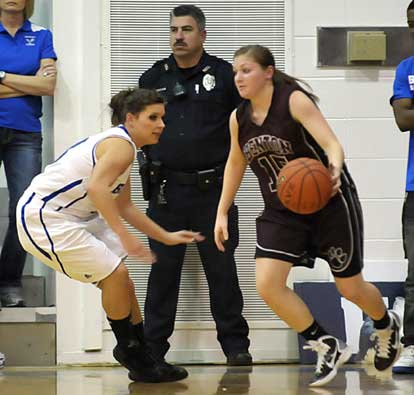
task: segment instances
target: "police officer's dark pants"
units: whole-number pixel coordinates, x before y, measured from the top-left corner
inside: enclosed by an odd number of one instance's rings
[[[414,345],[414,192],[408,192],[403,209],[403,234],[405,251],[408,262],[408,275],[405,284],[405,300],[404,323],[404,345]]]
[[[210,292],[210,303],[212,314],[216,323],[217,337],[225,354],[247,351],[249,346],[248,333],[248,326],[242,315],[243,300],[238,281],[234,255],[234,251],[238,244],[238,226],[237,209],[234,205],[229,212],[229,229],[230,237],[225,253],[221,253],[217,248],[214,242],[214,228],[216,212],[220,191],[218,189],[201,194],[194,186],[170,187],[167,194],[168,205],[157,205],[154,201],[150,202],[148,214],[151,218],[169,231],[188,229],[201,232],[207,239],[197,244],[203,267],[207,279]],[[168,340],[174,329],[181,274],[186,247],[186,245],[168,246],[150,239],[151,249],[156,253],[157,261],[152,266],[149,279],[145,305],[145,335],[157,358],[163,358],[170,347]]]

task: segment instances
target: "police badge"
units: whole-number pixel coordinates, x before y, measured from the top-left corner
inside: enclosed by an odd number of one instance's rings
[[[206,91],[210,91],[210,90],[214,89],[215,85],[215,78],[213,75],[207,74],[203,77],[203,82],[202,80],[203,86],[206,90]]]

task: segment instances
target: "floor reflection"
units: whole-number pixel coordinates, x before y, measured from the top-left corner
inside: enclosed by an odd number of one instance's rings
[[[222,395],[226,394],[275,395],[338,395],[414,395],[414,375],[396,375],[392,376],[390,372],[379,375],[372,366],[349,365],[340,370],[334,381],[322,388],[309,388],[308,384],[311,380],[313,373],[313,366],[285,365],[257,365],[252,368],[216,366],[188,366],[190,375],[185,381],[174,383],[152,384],[133,383],[129,381],[125,369],[116,367],[100,368],[79,367],[37,368],[6,368],[0,371],[0,395],[139,395]]]

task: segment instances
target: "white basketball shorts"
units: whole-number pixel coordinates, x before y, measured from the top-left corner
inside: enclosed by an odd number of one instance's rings
[[[127,255],[118,237],[109,227],[104,220],[95,215],[92,219],[85,220],[60,211],[45,203],[41,198],[28,189],[19,200],[16,211],[18,236],[22,245],[25,250],[48,266],[76,280],[87,283],[96,283],[106,278],[113,272]]]

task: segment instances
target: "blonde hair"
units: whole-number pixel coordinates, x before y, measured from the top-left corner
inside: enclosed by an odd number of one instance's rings
[[[23,12],[24,20],[29,19],[33,16],[34,10],[34,4],[35,0],[26,0],[25,8],[24,8]],[[1,15],[1,9],[0,11],[0,17]]]
[[[34,12],[34,4],[35,0],[26,0],[26,4],[24,10],[24,18],[26,19],[30,19],[32,16]]]

